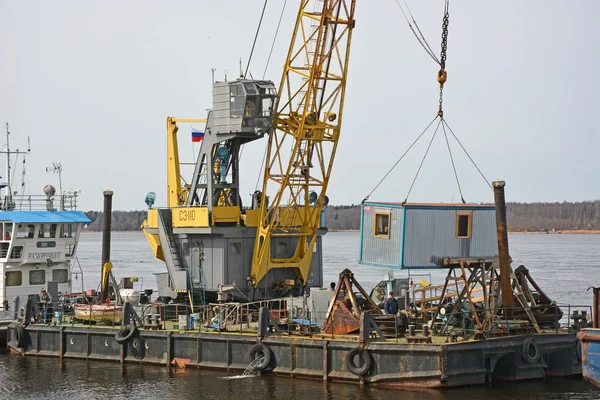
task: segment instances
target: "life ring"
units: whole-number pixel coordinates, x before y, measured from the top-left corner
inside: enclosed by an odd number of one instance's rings
[[[24,326],[20,324],[15,326],[15,339],[16,345],[18,348],[22,348],[24,344],[25,332]]]
[[[269,366],[271,359],[271,352],[268,346],[261,343],[258,343],[250,348],[248,353],[248,357],[250,362],[254,362],[258,357],[262,357],[261,361],[254,365],[254,369],[261,371],[265,370]]]
[[[582,362],[582,344],[580,340],[577,340],[576,343],[575,349],[576,357],[578,362]]]
[[[371,358],[369,353],[366,349],[354,348],[347,353],[346,358],[346,369],[353,374],[357,376],[363,376],[370,370],[371,366]],[[358,355],[361,361],[358,367],[355,362],[355,357]]]
[[[135,324],[130,324],[123,326],[116,332],[115,337],[116,342],[120,344],[124,344],[130,341],[133,337],[137,331],[137,328]]]
[[[530,337],[525,339],[522,345],[522,357],[525,362],[532,364],[538,362],[541,356],[541,350],[540,346],[534,339]]]

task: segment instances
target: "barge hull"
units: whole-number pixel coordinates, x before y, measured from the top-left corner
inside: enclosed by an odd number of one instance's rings
[[[364,376],[359,377],[347,370],[346,357],[349,351],[359,346],[358,340],[335,340],[319,335],[312,338],[268,337],[261,342],[269,348],[271,362],[264,372],[277,375],[370,384],[382,387],[397,388],[417,387],[439,388],[485,384],[493,379],[520,381],[555,376],[581,376],[581,359],[577,352],[577,340],[574,334],[539,334],[454,343],[432,344],[412,344],[389,342],[368,343],[367,349],[371,362],[371,367]],[[116,329],[92,327],[50,326],[29,325],[24,331],[23,337],[17,342],[17,323],[8,326],[8,349],[26,356],[43,356],[172,366],[175,359],[185,359],[188,367],[216,369],[231,372],[243,372],[250,362],[249,352],[259,341],[256,336],[236,333],[183,332],[140,330],[130,342],[120,345],[115,340]],[[526,346],[533,340],[540,351],[538,357],[523,357]]]

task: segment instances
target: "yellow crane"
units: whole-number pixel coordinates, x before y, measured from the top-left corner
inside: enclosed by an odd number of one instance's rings
[[[356,0],[302,0],[300,6],[274,108],[274,130],[269,135],[261,197],[259,219],[251,267],[250,284],[256,287],[270,270],[276,268],[293,268],[300,284],[306,285],[322,209],[328,200],[326,194],[340,135],[352,32],[355,26],[354,13]],[[275,237],[297,238],[293,254],[281,256],[272,252],[270,240]]]

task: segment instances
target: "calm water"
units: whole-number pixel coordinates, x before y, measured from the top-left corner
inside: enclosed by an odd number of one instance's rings
[[[267,376],[233,379],[231,374],[199,370],[189,370],[182,373],[171,371],[164,367],[128,365],[122,370],[120,364],[64,360],[62,367],[57,359],[25,358],[9,355],[0,355],[0,381],[3,387],[0,398],[21,399],[113,399],[117,398],[140,399],[172,399],[187,398],[226,399],[231,398],[248,399],[252,398],[295,399],[358,399],[457,400],[476,399],[497,400],[556,400],[561,399],[600,400],[600,391],[581,380],[551,380],[544,382],[498,385],[492,388],[473,388],[442,391],[404,392],[362,388],[354,385],[325,383],[314,381]],[[562,304],[591,305],[591,294],[585,290],[591,285],[600,285],[600,274],[597,270],[600,258],[600,235],[531,235],[515,234],[510,237],[510,248],[515,267],[522,264],[528,267],[533,277],[552,299]],[[164,271],[164,266],[155,260],[142,232],[122,233],[113,233],[111,254],[116,277],[137,276],[145,288],[157,288],[152,274]],[[360,283],[368,290],[382,278],[386,270],[358,265],[358,233],[330,233],[325,236],[325,282],[337,281],[337,275],[343,268],[350,268]],[[85,233],[82,237],[78,254],[83,273],[73,285],[79,289],[82,279],[86,288],[96,288],[100,277],[101,233]],[[441,282],[444,273],[432,273],[432,282]]]

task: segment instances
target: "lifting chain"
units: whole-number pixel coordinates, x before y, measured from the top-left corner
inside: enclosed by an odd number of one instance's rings
[[[440,92],[438,114],[439,117],[443,118],[443,111],[442,107],[443,99],[443,88],[447,78],[447,73],[445,69],[446,57],[447,45],[448,29],[449,21],[448,0],[445,7],[445,13],[443,18],[442,29],[441,53],[440,58],[440,68],[437,79],[439,83],[440,87]]]

